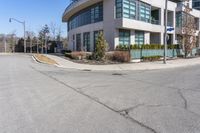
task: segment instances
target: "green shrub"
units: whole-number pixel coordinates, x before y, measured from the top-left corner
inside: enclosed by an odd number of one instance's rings
[[[113,61],[122,62],[130,62],[131,58],[130,55],[128,51],[114,51],[113,56]]]
[[[62,55],[63,54],[67,53],[71,53],[73,51],[69,50],[61,50]]]
[[[160,60],[161,56],[157,55],[155,56],[143,56],[142,59],[144,61],[156,61]]]
[[[138,45],[134,44],[136,45],[132,45],[131,44],[130,49],[141,49],[140,45]]]
[[[106,52],[105,59],[106,60],[113,60],[113,53],[115,52]]]
[[[65,57],[67,57],[71,59],[72,59],[71,53],[65,53]]]
[[[116,48],[116,50],[123,51],[127,51],[129,46],[127,45],[118,45]]]
[[[70,53],[65,53],[65,56],[71,59],[79,60],[86,59],[88,55],[88,53],[84,52],[72,52]]]
[[[141,45],[133,44],[135,45],[130,45],[130,49],[132,50],[141,49],[164,49],[164,45],[158,44],[145,44]],[[128,50],[129,45],[128,47],[128,45],[118,45],[116,48],[116,50],[121,50],[119,51],[123,50],[121,51]],[[180,49],[180,45],[176,44],[172,44],[167,46],[169,50],[170,49]]]
[[[86,59],[89,60],[93,60],[93,55],[90,53],[86,53]]]
[[[95,51],[93,53],[93,58],[96,60],[102,60],[105,56],[106,50],[107,52],[108,45],[105,39],[104,40],[104,36],[102,32],[100,32],[100,33],[97,40]]]

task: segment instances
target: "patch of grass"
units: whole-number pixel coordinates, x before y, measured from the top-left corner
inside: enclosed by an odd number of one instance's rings
[[[38,54],[34,54],[35,58],[37,58],[37,60],[39,60],[41,62],[52,65],[59,64],[57,62],[49,58],[44,55]]]

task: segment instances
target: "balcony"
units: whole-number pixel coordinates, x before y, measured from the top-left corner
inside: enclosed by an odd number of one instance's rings
[[[159,25],[161,24],[160,20],[162,19],[160,19],[161,15],[161,9],[156,7],[153,7],[152,5],[151,10],[151,19],[150,23],[152,24]]]
[[[159,20],[151,19],[151,24],[160,25],[160,21]]]

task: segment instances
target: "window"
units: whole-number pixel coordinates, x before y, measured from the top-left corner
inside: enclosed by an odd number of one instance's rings
[[[74,52],[75,50],[75,35],[73,33],[72,37],[73,49]]]
[[[122,1],[124,0],[117,0],[115,1],[116,7],[116,18],[122,18],[122,10],[123,12],[122,7]]]
[[[136,17],[136,2],[133,0],[124,0],[123,3],[123,14],[124,18],[126,18],[135,19]]]
[[[146,22],[150,22],[151,12],[151,6],[147,4],[140,2],[139,11],[139,19],[142,21]]]
[[[90,51],[90,32],[87,32],[83,34],[83,42],[84,50],[86,51]]]
[[[98,22],[103,21],[103,4],[102,2],[97,4],[96,4],[85,9],[80,11],[70,18],[68,22],[68,31],[81,26],[89,24]]]
[[[134,0],[116,0],[116,18],[122,18],[122,17],[126,18],[135,19],[136,17],[136,1]]]
[[[177,12],[176,15],[176,27],[181,27],[182,25],[182,13],[181,12]]]
[[[81,34],[76,34],[76,49],[77,51],[81,51]]]
[[[182,27],[186,26],[188,20],[189,21],[190,20],[191,21],[195,21],[195,17],[189,14],[187,14],[183,12],[177,12],[176,15],[176,27]]]
[[[144,32],[142,31],[135,31],[135,44],[139,45],[143,45],[144,43]]]
[[[122,45],[129,45],[130,43],[130,30],[119,30],[119,44]]]
[[[115,1],[116,7],[116,18],[126,18],[139,20],[150,23],[151,21],[151,5],[145,3],[138,0],[117,0]]]
[[[193,7],[195,8],[196,7],[200,7],[200,1],[193,1]]]

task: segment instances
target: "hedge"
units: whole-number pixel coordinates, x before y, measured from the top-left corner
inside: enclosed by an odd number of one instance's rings
[[[164,45],[158,44],[148,44],[138,45],[134,44],[136,45],[130,45],[130,49],[132,50],[137,49],[164,49]],[[128,50],[129,48],[129,46],[127,45],[118,45],[116,48],[116,50]],[[172,45],[167,45],[168,49],[180,49],[180,45],[176,44],[170,44]]]

